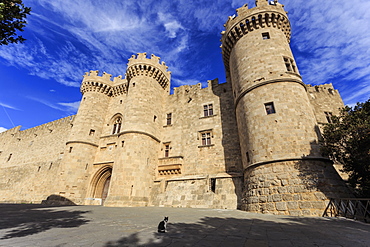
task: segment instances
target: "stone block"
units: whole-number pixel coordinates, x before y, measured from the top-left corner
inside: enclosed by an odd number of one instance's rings
[[[275,206],[276,204],[276,210],[281,211],[285,211],[287,210],[287,206],[286,202],[276,202]]]
[[[293,200],[293,195],[291,194],[282,194],[282,200],[285,201],[293,201],[294,199]]]
[[[275,211],[276,210],[275,205],[275,203],[267,203],[266,205],[266,209],[270,211]]]
[[[289,215],[294,216],[302,216],[303,215],[302,211],[298,210],[289,210]]]
[[[299,204],[299,208],[302,209],[308,209],[312,208],[312,206],[311,202],[305,201],[300,201]]]
[[[299,209],[299,205],[298,202],[294,202],[291,201],[287,202],[287,208],[290,210]]]
[[[301,200],[308,201],[312,201],[316,200],[316,198],[314,194],[310,193],[302,193],[301,196]]]
[[[274,202],[278,202],[282,201],[282,195],[278,194],[274,194],[273,196],[272,194],[272,199]]]

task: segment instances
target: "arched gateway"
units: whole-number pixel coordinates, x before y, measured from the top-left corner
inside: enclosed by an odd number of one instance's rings
[[[91,198],[95,201],[101,201],[101,205],[103,205],[106,198],[107,198],[109,191],[109,187],[111,179],[112,171],[112,166],[108,165],[106,165],[99,169],[94,176],[91,181],[90,188],[90,194]]]

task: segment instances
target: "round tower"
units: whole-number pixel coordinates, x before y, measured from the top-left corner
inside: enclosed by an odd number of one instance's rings
[[[330,162],[321,156],[318,141],[319,136],[317,124],[306,91],[306,87],[301,78],[289,45],[291,32],[290,23],[282,5],[277,1],[257,0],[255,8],[250,9],[245,5],[237,10],[237,15],[229,18],[222,33],[222,52],[228,81],[232,83],[239,135],[241,146],[245,182],[243,202],[245,210],[266,213],[300,215],[322,215],[327,197],[332,196],[333,186],[337,186],[337,176],[331,166]]]
[[[149,58],[146,57],[146,53],[138,53],[137,56],[133,55],[129,60],[126,74],[127,84],[127,95],[122,113],[122,124],[120,132],[118,135],[119,141],[124,147],[124,151],[116,155],[112,176],[110,192],[105,203],[108,206],[146,206],[148,205],[158,160],[158,151],[160,148],[161,131],[164,124],[164,109],[165,97],[169,94],[170,82],[170,74],[164,62],[160,63],[160,58],[154,55]]]
[[[81,86],[81,93],[83,94],[78,111],[71,126],[70,135],[66,144],[66,149],[64,153],[63,162],[61,168],[61,173],[63,177],[61,181],[62,185],[59,194],[78,204],[84,203],[85,195],[87,191],[89,172],[94,162],[95,155],[99,145],[99,141],[104,125],[104,121],[110,98],[112,84],[111,75],[104,72],[102,76],[98,76],[98,71],[90,71],[85,74]]]

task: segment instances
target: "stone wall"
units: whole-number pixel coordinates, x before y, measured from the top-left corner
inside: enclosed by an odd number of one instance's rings
[[[338,90],[335,90],[332,84],[324,84],[322,85],[315,85],[317,86],[306,85],[308,97],[315,114],[317,121],[320,126],[323,124],[328,123],[328,114],[333,115],[339,115],[340,109],[344,107],[344,105]]]
[[[58,178],[60,177],[60,164],[65,154],[65,143],[70,132],[74,117],[75,116],[71,116],[48,123],[26,130],[20,131],[20,126],[2,133],[0,133],[0,175],[0,188],[1,194],[0,201],[5,202],[28,202],[38,203],[45,199],[50,195],[58,192],[57,185]]]
[[[351,194],[333,167],[331,162],[324,161],[303,160],[299,161],[290,161],[261,165],[252,169],[248,169],[245,173],[245,181],[243,209],[252,212],[286,215],[305,216],[322,216],[328,202],[327,198],[336,197],[347,197]]]

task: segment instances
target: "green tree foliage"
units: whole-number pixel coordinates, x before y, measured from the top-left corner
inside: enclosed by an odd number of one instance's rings
[[[324,144],[322,150],[324,154],[343,165],[343,171],[349,174],[349,182],[356,190],[361,197],[370,197],[370,99],[364,103],[359,103],[353,108],[347,106],[341,110],[340,116],[332,116],[332,123],[327,124],[324,128]]]
[[[22,0],[0,0],[0,45],[7,45],[10,43],[22,43],[25,39],[21,36],[16,33],[18,31],[23,31],[23,29],[27,23],[26,20],[26,16],[30,14],[31,8],[23,6]]]

